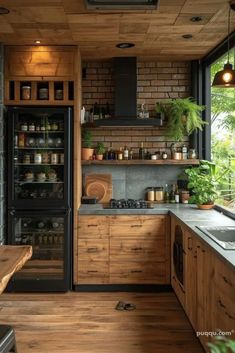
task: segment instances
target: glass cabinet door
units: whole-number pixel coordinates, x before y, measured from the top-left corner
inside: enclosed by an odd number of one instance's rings
[[[14,216],[12,220],[12,243],[18,245],[32,245],[33,249],[33,256],[15,276],[16,279],[33,279],[38,280],[51,279],[56,280],[64,278],[64,248],[66,247],[65,240],[66,228],[64,216],[51,216],[27,215],[25,216]]]
[[[26,108],[13,113],[12,121],[12,136],[10,149],[12,153],[10,164],[12,169],[9,172],[9,183],[11,186],[11,194],[12,206],[22,206],[25,208],[25,201],[30,201],[30,204],[38,206],[45,204],[45,206],[54,204],[55,205],[68,203],[69,153],[68,118],[66,110],[50,110],[50,107],[44,110],[27,110]]]

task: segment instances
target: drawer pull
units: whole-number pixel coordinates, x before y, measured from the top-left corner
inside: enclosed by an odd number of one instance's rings
[[[142,225],[136,225],[138,224],[134,225],[131,225],[132,228],[142,227]]]
[[[91,273],[98,273],[98,271],[96,270],[89,270],[86,272]]]
[[[98,227],[98,225],[96,224],[88,224],[88,227]]]
[[[141,247],[135,247],[130,249],[133,251],[140,251],[144,249]]]
[[[232,286],[232,284],[224,275],[223,278],[224,282],[231,286]]]
[[[88,248],[87,251],[89,253],[94,253],[98,251],[97,247],[92,247],[94,248]]]
[[[142,271],[140,270],[131,270],[131,273],[142,273]]]

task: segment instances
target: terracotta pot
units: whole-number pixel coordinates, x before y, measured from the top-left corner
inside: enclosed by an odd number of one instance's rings
[[[214,206],[214,204],[200,204],[202,205],[197,205],[198,208],[202,210],[209,210],[213,208]]]
[[[82,148],[82,160],[88,160],[92,159],[93,153],[94,153],[94,149],[90,148]]]
[[[103,154],[98,154],[97,156],[96,154],[96,159],[99,160],[103,160]]]

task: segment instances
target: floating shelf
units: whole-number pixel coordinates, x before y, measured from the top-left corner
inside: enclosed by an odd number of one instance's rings
[[[136,159],[136,160],[92,160],[85,161],[85,160],[82,161],[82,165],[197,165],[199,164],[199,160],[197,159],[177,160],[168,159],[164,160],[140,160]]]

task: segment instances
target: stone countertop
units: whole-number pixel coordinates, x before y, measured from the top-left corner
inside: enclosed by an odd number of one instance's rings
[[[224,259],[231,265],[235,267],[235,250],[225,250],[219,245],[197,228],[197,226],[235,226],[235,222],[234,220],[215,210],[199,210],[195,205],[171,204],[154,204],[154,208],[150,209],[106,209],[100,204],[96,204],[94,205],[82,205],[78,211],[80,215],[152,215],[170,214],[175,216],[181,221],[200,238],[204,241],[212,248]]]

